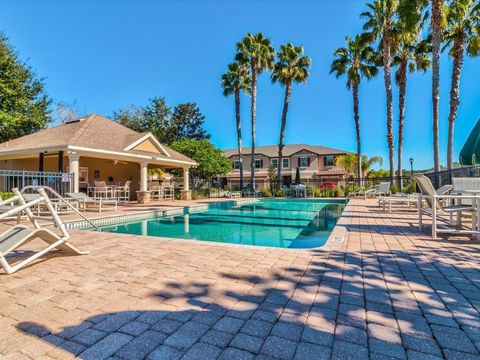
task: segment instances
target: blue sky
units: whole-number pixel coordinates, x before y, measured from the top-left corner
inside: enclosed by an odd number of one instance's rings
[[[111,115],[114,110],[130,104],[143,105],[152,96],[164,96],[172,106],[181,102],[197,102],[206,117],[206,127],[216,145],[223,148],[236,147],[233,98],[223,97],[219,79],[235,52],[235,44],[248,32],[262,32],[271,39],[275,47],[287,42],[304,45],[306,54],[312,57],[311,77],[307,84],[294,86],[288,118],[286,142],[317,144],[355,151],[355,143],[351,94],[346,90],[344,78],[337,80],[329,72],[333,51],[344,44],[344,36],[361,32],[362,22],[358,15],[364,8],[364,1],[245,1],[109,2],[40,2],[1,2],[0,7],[0,30],[6,34],[19,53],[46,80],[48,94],[56,101],[76,102],[82,112]],[[415,168],[432,167],[431,73],[411,75],[408,85],[404,149],[405,168],[409,168],[408,159],[413,156]],[[385,97],[382,76],[361,84],[360,103],[363,150],[369,155],[384,156],[384,167],[388,167],[386,136]],[[480,59],[466,58],[461,85],[461,103],[455,130],[455,159],[480,113],[479,71]],[[272,85],[268,74],[263,74],[258,84],[257,145],[277,144],[284,90],[277,84]],[[441,64],[441,150],[442,164],[446,159],[449,78],[451,70],[451,59],[444,55]],[[244,97],[242,106],[244,141],[249,146],[250,129],[249,99]]]

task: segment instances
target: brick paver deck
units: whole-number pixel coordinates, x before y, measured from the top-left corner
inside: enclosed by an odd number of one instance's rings
[[[63,359],[76,356],[83,359],[179,359],[251,359],[255,358],[306,359],[438,359],[480,359],[480,302],[479,243],[468,239],[430,241],[427,235],[417,232],[415,213],[382,213],[373,201],[352,200],[344,213],[347,231],[344,245],[338,250],[297,250],[228,246],[191,241],[168,240],[102,233],[74,232],[72,243],[91,250],[91,255],[77,257],[53,256],[11,276],[0,275],[0,357],[4,359]]]

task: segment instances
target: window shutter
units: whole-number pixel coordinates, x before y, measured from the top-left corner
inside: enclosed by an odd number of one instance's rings
[[[297,157],[298,163],[298,165],[296,166],[300,167],[301,165],[300,156],[298,159]]]
[[[327,164],[327,158],[325,155],[323,159],[324,159],[324,165],[326,168]]]
[[[310,168],[310,160],[311,162],[310,157],[307,157],[308,168],[309,166]]]
[[[261,159],[260,162],[260,167],[263,168],[263,159]]]

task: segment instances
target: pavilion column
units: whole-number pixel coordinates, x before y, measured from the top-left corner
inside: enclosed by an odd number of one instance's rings
[[[189,168],[184,168],[183,171],[183,175],[184,187],[183,189],[188,191],[189,190]]]
[[[184,168],[183,169],[183,179],[184,183],[183,190],[181,190],[181,199],[184,200],[191,200],[192,196],[191,189],[190,191],[189,184],[189,171],[190,167],[186,167]]]
[[[150,191],[148,191],[148,163],[146,162],[141,162],[140,165],[140,189],[137,193],[137,203],[142,204],[146,204],[150,203],[151,198],[150,193]]]
[[[69,161],[69,172],[73,174],[73,192],[78,194],[79,190],[79,162],[80,156],[76,154],[70,154],[68,155]]]
[[[148,175],[148,163],[144,162],[143,162],[141,163],[140,164],[140,191],[147,191],[148,189],[147,183]]]

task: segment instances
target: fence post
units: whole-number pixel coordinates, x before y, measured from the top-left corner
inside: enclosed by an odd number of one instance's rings
[[[21,189],[23,189],[25,186],[25,170],[22,170],[22,185]]]

